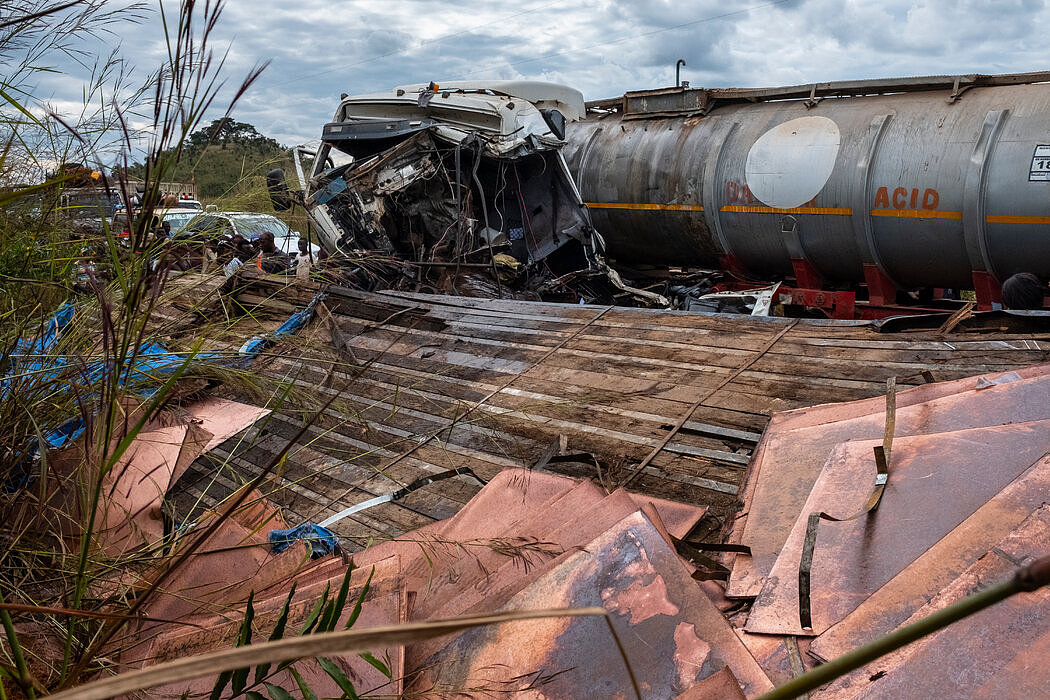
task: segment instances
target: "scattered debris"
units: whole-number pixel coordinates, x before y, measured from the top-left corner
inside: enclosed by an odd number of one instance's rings
[[[690,287],[671,287],[670,291],[675,295],[674,300],[675,308],[693,312],[731,313],[758,316],[767,316],[772,315],[773,302],[780,283],[771,286],[739,292],[729,291],[707,293],[703,286],[698,285]]]
[[[1032,415],[1015,413],[1019,420],[1045,420],[1035,381],[1044,371],[1023,365],[1047,359],[1043,337],[911,331],[905,336],[878,331],[872,324],[718,316],[473,299],[391,292],[374,294],[331,288],[326,303],[338,340],[368,372],[317,391],[340,393],[370,407],[358,421],[327,423],[300,441],[272,487],[288,518],[320,522],[366,503],[385,501],[330,525],[348,552],[372,540],[393,537],[396,542],[368,547],[353,557],[362,566],[391,555],[418,557],[423,547],[432,563],[401,568],[429,583],[427,595],[408,596],[411,619],[429,619],[554,599],[545,579],[585,581],[596,572],[596,556],[562,564],[581,545],[587,552],[607,551],[588,527],[612,528],[630,515],[631,505],[617,495],[619,520],[593,514],[563,525],[527,512],[517,498],[490,499],[467,478],[451,478],[389,503],[402,485],[466,465],[484,479],[498,479],[514,464],[598,478],[612,489],[660,444],[667,442],[634,486],[648,495],[712,505],[712,513],[729,515],[735,510],[719,498],[735,493],[767,412],[836,397],[862,400],[775,413],[752,469],[775,475],[791,469],[760,468],[772,455],[814,470],[806,487],[749,485],[739,496],[759,523],[770,508],[753,497],[758,490],[784,499],[805,488],[787,529],[797,520],[823,462],[838,443],[855,438],[878,439],[884,433],[885,379],[895,373],[911,372],[897,394],[896,447],[891,465],[908,457],[925,429],[960,431],[959,416],[976,415],[993,424],[1020,401]],[[485,632],[407,649],[404,668],[425,670],[409,689],[448,688],[478,676],[481,668],[510,662]],[[740,629],[736,633],[767,678],[780,682],[816,664],[809,639],[755,633]],[[561,659],[555,639],[582,629],[599,640],[601,632],[582,619],[517,632],[533,640],[532,671],[520,667],[522,688],[539,677],[552,697],[561,679],[533,671]],[[258,276],[242,288],[241,298],[274,310],[309,300],[314,289]],[[747,624],[747,607],[726,598],[718,582],[690,583],[738,626]],[[269,427],[278,434],[260,443],[262,461],[295,433],[295,416],[276,414]],[[302,381],[317,382],[332,372],[291,358],[274,360],[267,368],[277,376],[306,370]],[[521,538],[536,545],[514,558],[506,547],[465,547],[473,536]],[[549,473],[525,472],[540,503],[566,496],[551,490]],[[924,402],[975,395],[984,402],[967,410],[960,402],[932,414]],[[824,439],[831,441],[811,468],[801,438]],[[528,523],[532,530],[478,530],[477,522]],[[657,508],[674,538],[686,537],[681,514],[672,529],[667,504]],[[448,546],[470,553],[454,562],[439,563]],[[573,498],[590,499],[604,492],[593,485],[578,488]],[[967,374],[1003,367],[980,382]],[[813,617],[825,625],[817,602],[834,596],[815,597]],[[495,685],[514,674],[482,674]],[[1029,502],[1045,491],[1028,481]],[[604,667],[612,668],[616,658],[595,652]],[[577,675],[565,674],[565,681],[588,687]],[[870,455],[872,443],[858,443],[861,455]],[[202,487],[187,479],[188,497]],[[784,426],[797,432],[777,438]],[[610,669],[610,683],[624,680]],[[737,553],[737,569],[749,559]],[[1009,387],[1010,398],[994,398]]]

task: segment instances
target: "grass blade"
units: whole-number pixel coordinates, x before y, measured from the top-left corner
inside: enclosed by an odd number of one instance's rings
[[[328,654],[356,654],[383,647],[404,645],[435,638],[477,627],[501,624],[515,621],[563,617],[600,616],[608,619],[608,614],[604,608],[551,609],[516,611],[486,616],[468,617],[377,627],[365,630],[347,630],[261,643],[245,647],[238,647],[173,661],[95,681],[50,696],[49,700],[103,700],[171,682],[207,675],[265,662],[273,663],[290,659],[322,656]]]
[[[342,670],[331,660],[320,655],[317,660],[322,669],[336,682],[343,691],[344,695],[352,700],[359,700],[356,690],[352,683]]]
[[[232,671],[223,671],[218,677],[210,695],[208,700],[220,700],[223,692],[230,681],[233,675]]]
[[[254,591],[249,593],[244,619],[238,633],[236,641],[236,646],[241,647],[250,645],[252,636],[252,623],[254,619],[254,610],[253,603]],[[241,693],[246,686],[250,667],[246,666],[234,671],[231,678],[231,689],[234,695]]]
[[[367,662],[383,674],[388,679],[392,679],[392,674],[387,665],[375,657],[374,655],[369,652],[360,653],[358,656]]]
[[[355,623],[360,615],[363,603],[370,588],[370,584],[375,572],[374,565],[365,583],[346,622],[345,629],[350,629]]]
[[[265,683],[265,684],[270,700],[293,700],[292,695],[282,688],[270,683]]]
[[[28,699],[32,700],[36,698],[34,684],[27,664],[10,614],[5,610],[0,610],[0,616],[11,654],[15,661],[17,672],[16,682]]]
[[[316,631],[321,633],[333,631],[345,605],[349,590],[351,575],[354,569],[353,565],[351,560],[351,564],[347,568],[342,583],[334,601],[329,604]]]
[[[289,670],[296,682],[299,688],[302,700],[318,700],[316,694],[311,690],[297,670],[293,668],[289,668]]]
[[[269,641],[275,641],[283,638],[289,614],[290,604],[296,590],[296,582],[293,583],[274,628],[269,638]],[[258,684],[266,677],[269,672],[270,666],[269,662],[257,666],[254,678],[254,684]]]
[[[321,612],[328,599],[330,586],[326,585],[323,594],[318,600],[310,614],[306,619],[300,632],[300,636],[310,634],[318,620]]]

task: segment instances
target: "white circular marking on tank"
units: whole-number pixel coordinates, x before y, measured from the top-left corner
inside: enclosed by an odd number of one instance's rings
[[[824,187],[832,173],[840,144],[840,132],[835,122],[823,116],[808,116],[791,120],[769,130],[756,141],[749,151],[745,168],[746,183],[752,195],[768,206],[776,208],[795,208],[813,199]]]

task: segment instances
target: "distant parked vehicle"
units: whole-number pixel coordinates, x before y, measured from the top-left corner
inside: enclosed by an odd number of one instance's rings
[[[162,210],[159,213],[161,220],[169,223],[172,235],[176,234],[180,231],[192,220],[201,213],[199,208],[192,208],[181,206],[181,201],[179,207]]]
[[[69,221],[77,234],[83,236],[99,236],[104,234],[105,226],[123,206],[117,191],[103,187],[82,187],[78,188],[67,188],[61,193],[57,213],[63,219]]]
[[[248,241],[255,241],[264,233],[268,232],[273,234],[277,248],[293,257],[298,253],[298,242],[301,236],[298,232],[291,231],[286,224],[272,215],[246,212],[225,212],[210,211],[199,213],[185,224],[178,233],[179,238],[199,237],[219,241],[228,240],[234,233],[238,234]],[[317,256],[320,252],[320,246],[311,243],[311,251]],[[174,221],[172,226],[174,234]]]

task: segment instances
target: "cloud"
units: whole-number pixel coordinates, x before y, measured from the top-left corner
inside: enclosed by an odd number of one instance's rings
[[[980,72],[1020,72],[1044,66],[1050,13],[1044,1],[1006,0],[994,4],[973,0],[881,0],[754,0],[733,4],[718,0],[580,0],[574,3],[532,0],[513,5],[467,0],[440,3],[432,0],[303,0],[293,3],[260,0],[228,3],[213,40],[216,54],[225,54],[230,91],[253,66],[270,59],[270,66],[234,110],[234,117],[289,146],[315,139],[337,106],[339,94],[382,91],[401,84],[458,79],[536,79],[562,82],[582,90],[588,99],[611,97],[627,91],[673,85],[675,60],[686,60],[681,77],[697,87],[764,86],[834,80]],[[164,37],[155,18],[121,32],[123,53],[142,75],[156,68],[166,55]],[[71,104],[77,101],[86,71],[70,61],[60,61],[61,78],[41,80],[42,93]],[[222,107],[204,121],[221,116]]]

